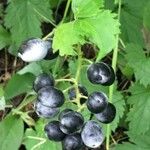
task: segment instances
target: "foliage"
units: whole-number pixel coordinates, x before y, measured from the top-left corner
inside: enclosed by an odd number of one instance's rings
[[[1,150],[18,150],[22,143],[29,150],[37,149],[46,150],[48,146],[53,150],[61,149],[59,144],[48,141],[44,134],[43,125],[50,120],[42,119],[35,120],[28,114],[33,109],[33,105],[36,95],[33,91],[33,82],[36,76],[43,72],[49,73],[53,73],[55,79],[63,79],[66,75],[72,78],[77,78],[78,83],[86,87],[89,94],[95,91],[101,91],[106,92],[109,97],[111,88],[92,84],[87,80],[86,71],[90,63],[103,60],[109,63],[115,63],[113,51],[118,52],[116,81],[113,87],[113,93],[112,102],[116,107],[117,111],[115,120],[110,125],[111,131],[117,132],[117,128],[124,127],[127,131],[127,135],[129,139],[121,144],[109,142],[109,147],[115,150],[150,150],[150,144],[149,140],[150,132],[150,119],[149,115],[150,101],[150,53],[150,4],[149,0],[78,0],[16,0],[11,0],[6,4],[0,3],[0,52],[7,51],[11,54],[17,57],[18,50],[20,45],[23,41],[33,37],[48,39],[52,39],[52,44],[53,52],[59,51],[59,56],[52,60],[44,60],[27,64],[13,74],[7,83],[0,84],[0,108],[6,116],[0,123],[0,131],[1,135],[0,140]],[[87,43],[91,45],[96,56],[90,60],[84,57],[83,58],[81,67],[78,61],[80,56],[79,51]],[[69,102],[67,92],[65,92],[66,101],[62,109],[69,107],[74,110],[78,110],[77,106]],[[55,82],[56,86],[63,90],[67,89],[71,86],[70,82]],[[86,108],[81,110],[85,120],[89,120],[91,114]],[[21,95],[22,102],[15,107],[12,105],[14,101],[18,101],[16,97]],[[104,125],[103,128],[106,136],[108,130],[108,126]],[[8,106],[12,107],[9,112],[5,111]],[[79,76],[77,76],[77,72],[81,68]],[[119,6],[121,6],[121,11],[118,12]],[[25,121],[28,127],[23,126]],[[117,142],[121,139],[115,139]],[[35,96],[30,99],[31,95]],[[21,62],[19,58],[17,62]]]

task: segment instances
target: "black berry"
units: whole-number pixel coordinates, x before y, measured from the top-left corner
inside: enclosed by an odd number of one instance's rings
[[[84,122],[84,118],[83,117],[80,113],[73,111],[69,111],[60,118],[60,128],[64,133],[69,134],[73,133],[81,129],[82,126]]]
[[[38,100],[44,105],[50,107],[59,107],[63,105],[65,97],[64,96],[61,90],[58,89],[51,86],[47,86],[42,88],[38,91]]]
[[[103,112],[96,114],[95,115],[95,116],[100,122],[105,123],[107,124],[112,122],[114,119],[116,115],[116,109],[114,105],[110,103],[109,102],[106,108],[105,108]]]
[[[107,64],[102,62],[98,63],[97,63],[90,65],[87,71],[87,76],[90,82],[94,84],[99,84],[107,86],[112,85],[115,79],[115,74],[113,68]]]
[[[101,127],[94,121],[90,121],[86,122],[81,132],[81,135],[83,143],[88,147],[93,148],[97,148],[102,144],[104,139],[104,135],[103,135]]]
[[[59,121],[66,113],[73,111],[74,110],[68,109],[63,109],[65,110],[61,111],[58,117]]]
[[[45,73],[44,73],[42,74],[41,74],[38,76],[36,78],[33,85],[34,90],[37,92],[42,88],[46,86],[54,86],[54,79],[52,75],[51,74],[49,75]]]
[[[83,143],[81,137],[82,136],[78,133],[74,133],[76,134],[67,135],[63,141],[62,144],[63,150],[79,150],[83,147]]]
[[[49,140],[56,141],[62,141],[65,137],[66,135],[60,130],[59,125],[59,121],[54,121],[50,122],[45,126],[44,130],[46,134],[49,139]]]
[[[39,101],[36,101],[34,105],[35,111],[39,117],[47,118],[51,118],[55,116],[59,113],[59,108],[53,108],[45,106]]]
[[[93,113],[99,113],[103,111],[106,107],[108,103],[108,99],[105,93],[101,92],[93,92],[93,93],[89,95],[87,102],[87,107],[89,110],[90,111]]]

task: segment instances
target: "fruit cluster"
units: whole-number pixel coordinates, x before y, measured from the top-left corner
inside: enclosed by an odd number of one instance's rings
[[[39,117],[48,118],[52,118],[58,115],[58,119],[52,121],[45,125],[44,129],[48,139],[53,141],[62,142],[62,146],[64,150],[79,150],[83,147],[86,146],[90,148],[96,148],[100,146],[103,142],[104,138],[102,131],[102,129],[96,121],[92,120],[85,122],[84,118],[80,112],[70,109],[66,108],[60,112],[60,107],[65,103],[65,97],[62,91],[55,87],[55,81],[52,75],[50,75],[43,73],[36,77],[33,87],[37,95],[37,99],[34,105],[35,110]],[[116,109],[114,105],[108,102],[108,98],[106,94],[100,91],[96,91],[92,93],[88,94],[87,90],[84,86],[80,85],[76,85],[74,81],[74,87],[69,89],[68,92],[69,98],[73,103],[78,104],[77,101],[79,98],[79,106],[86,106],[89,111],[94,114],[98,121],[106,124],[111,122],[114,120],[116,113]],[[24,42],[21,46],[18,55],[22,59],[27,62],[38,61],[44,59],[48,53],[51,48],[51,42],[36,38],[34,38]],[[93,84],[99,84],[105,86],[109,86],[114,83],[115,78],[115,74],[113,68],[105,63],[101,62],[97,62],[99,63],[94,63],[89,66],[87,70],[87,76],[89,81]],[[52,56],[53,54],[51,49]],[[56,56],[55,54],[53,58]]]
[[[52,118],[58,114],[58,120],[54,120],[45,125],[44,129],[47,136],[49,140],[56,141],[62,141],[62,146],[64,150],[80,150],[84,146],[91,148],[96,148],[100,146],[104,140],[104,136],[101,128],[97,122],[93,120],[90,120],[84,123],[84,118],[81,113],[67,108],[60,112],[60,108],[64,103],[65,97],[62,91],[54,87],[54,79],[52,75],[45,74],[41,74],[34,80],[34,89],[37,93],[37,100],[35,103],[35,110],[37,114],[41,117],[48,118]],[[97,91],[92,93],[89,96],[85,87],[79,84],[78,87],[79,93],[84,96],[80,100],[81,105],[85,103],[89,111],[93,114],[95,114],[95,116],[100,122],[104,123],[108,123],[112,122],[115,117],[116,111],[115,106],[107,101],[108,99],[105,93]],[[115,81],[115,76],[114,72],[112,68],[106,64],[101,62],[102,63],[97,63],[90,65],[87,71],[87,76],[90,82],[94,84],[110,85]],[[71,100],[76,100],[76,88],[72,88],[68,90],[69,98]]]

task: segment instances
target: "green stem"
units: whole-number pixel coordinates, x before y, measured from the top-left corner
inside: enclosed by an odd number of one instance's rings
[[[71,1],[72,0],[68,0],[66,6],[62,20],[60,23],[60,24],[63,23],[67,15]]]
[[[119,39],[119,35],[120,34],[116,35],[116,45],[113,52],[112,66],[115,72],[116,72],[117,59],[118,55],[118,49]],[[106,136],[106,150],[107,150],[111,149],[109,148],[110,140],[111,129],[111,125],[109,124],[107,125]],[[114,85],[114,84],[110,86],[109,89],[109,102],[112,102],[113,97]],[[121,6],[121,0],[119,0],[118,16],[118,21],[120,21]]]
[[[75,82],[74,86],[75,84],[76,94],[76,101],[79,109],[81,107],[80,100],[80,93],[78,88],[78,84],[81,70],[82,62],[82,55],[81,48],[79,45],[77,51],[78,49],[78,63],[77,70],[75,78]]]
[[[59,82],[73,82],[74,84],[75,80],[73,79],[57,79],[54,81]]]
[[[53,76],[55,77],[57,73],[59,66],[61,62],[61,59],[58,55],[58,57],[55,64],[53,72]]]
[[[51,31],[51,32],[46,35],[46,36],[41,39],[46,40],[48,39],[48,38],[54,34],[54,30]]]

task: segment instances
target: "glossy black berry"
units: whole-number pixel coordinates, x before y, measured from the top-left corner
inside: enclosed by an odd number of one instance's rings
[[[62,111],[60,113],[58,117],[59,121],[66,113],[73,111],[72,109],[67,109],[69,108],[65,109]]]
[[[34,105],[35,111],[39,117],[46,118],[51,118],[56,116],[59,112],[59,108],[53,108],[45,106],[39,101],[37,100]]]
[[[79,113],[74,111],[69,111],[60,118],[60,128],[64,133],[69,134],[73,133],[81,129],[82,125],[83,127],[84,120],[83,116]]]
[[[90,65],[87,71],[87,76],[90,82],[94,84],[99,84],[107,86],[112,85],[115,79],[115,74],[113,68],[107,64],[102,62],[98,63],[97,63]]]
[[[100,122],[105,123],[107,124],[112,122],[114,119],[116,115],[116,109],[114,105],[110,103],[109,102],[106,108],[105,108],[103,112],[96,114],[95,115],[95,116]]]
[[[49,140],[56,141],[62,141],[65,137],[66,135],[60,130],[59,125],[59,121],[54,121],[50,122],[45,126],[44,130],[46,134],[49,139]]]
[[[49,75],[45,73],[41,73],[43,74],[38,75],[35,80],[33,86],[34,90],[37,92],[42,88],[46,86],[54,86],[54,79],[52,75],[51,74]]]
[[[92,92],[94,93],[90,94],[87,100],[87,107],[89,110],[90,111],[93,113],[99,113],[103,111],[107,106],[108,102],[108,99],[105,93],[101,92]]]
[[[103,135],[101,127],[99,126],[97,122],[93,121],[90,121],[86,122],[81,132],[81,134],[82,140],[85,145],[90,148],[97,148],[102,144],[104,139],[104,135]]]
[[[42,88],[38,91],[38,100],[44,105],[50,107],[59,107],[63,105],[65,97],[64,96],[61,90],[58,89],[51,86],[47,86]]]
[[[67,135],[63,141],[62,144],[63,150],[79,150],[83,147],[83,143],[81,137],[82,136],[78,133],[74,133],[76,134]]]
[[[51,46],[51,42],[42,40],[43,39],[37,38],[34,38],[24,41],[20,47],[18,54],[18,55],[23,61],[28,62],[39,61],[43,59],[47,54],[48,50]]]

